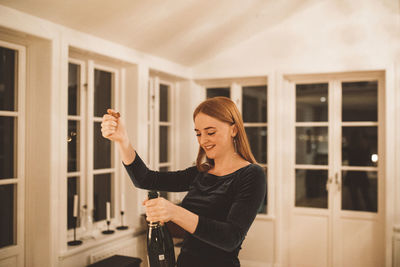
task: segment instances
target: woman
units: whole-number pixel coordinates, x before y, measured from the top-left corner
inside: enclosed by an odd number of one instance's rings
[[[215,97],[204,101],[195,110],[193,116],[199,147],[196,165],[181,171],[163,173],[149,170],[137,154],[129,142],[126,130],[120,119],[108,114],[103,116],[102,129],[103,136],[118,143],[123,163],[135,186],[142,189],[177,192],[188,191],[180,207],[163,198],[145,200],[147,221],[172,221],[187,231],[183,246],[177,261],[177,267],[207,267],[240,266],[238,254],[245,236],[253,221],[265,195],[266,188],[264,171],[256,162],[251,152],[241,116],[235,105],[228,97]]]

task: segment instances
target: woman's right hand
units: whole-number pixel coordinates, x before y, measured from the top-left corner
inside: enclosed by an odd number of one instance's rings
[[[110,114],[114,114],[118,113],[111,109],[107,109],[107,114],[103,115],[101,126],[101,130],[103,137],[108,139],[122,144],[128,142],[129,142],[129,140],[127,132],[123,123],[122,122],[121,117],[116,117]]]

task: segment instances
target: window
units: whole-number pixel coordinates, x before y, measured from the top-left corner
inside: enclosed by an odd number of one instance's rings
[[[67,140],[68,146],[67,181],[67,220],[68,230],[74,227],[73,207],[74,195],[78,195],[79,203],[77,226],[83,232],[88,232],[94,226],[102,227],[100,223],[106,220],[106,203],[111,202],[111,221],[113,222],[117,209],[115,196],[119,195],[117,178],[117,161],[114,144],[108,140],[102,137],[101,128],[102,116],[106,113],[108,108],[118,109],[117,96],[119,81],[119,70],[103,64],[98,64],[93,60],[84,60],[70,59],[68,71],[68,127]]]
[[[17,45],[0,41],[0,259],[18,255],[18,258],[23,259],[24,247],[24,184],[24,170],[25,166],[24,159],[24,128],[25,124],[24,109],[25,48]]]
[[[173,144],[173,117],[172,100],[174,84],[170,82],[163,80],[156,76],[151,78],[150,77],[149,104],[149,144],[151,153],[149,153],[150,159],[149,161],[152,168],[161,171],[169,171],[173,169],[174,165],[174,157],[172,152]],[[168,198],[168,192],[160,192],[161,196]]]
[[[265,168],[266,176],[267,174],[267,163],[268,127],[267,120],[268,116],[267,109],[267,90],[266,79],[247,79],[245,80],[232,81],[234,80],[222,81],[208,82],[206,86],[206,94],[207,98],[219,96],[223,96],[231,98],[237,105],[242,114],[245,130],[248,137],[252,152],[257,162]],[[263,214],[267,213],[267,195],[259,209],[259,213]]]

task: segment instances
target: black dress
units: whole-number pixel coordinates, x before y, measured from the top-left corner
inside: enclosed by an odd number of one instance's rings
[[[129,165],[124,165],[135,186],[141,189],[175,192],[189,191],[182,202],[182,207],[198,215],[199,219],[197,227],[193,234],[187,233],[177,262],[177,267],[221,267],[240,266],[238,255],[242,243],[249,229],[266,194],[266,180],[263,168],[255,164],[250,164],[228,175],[218,176],[198,171],[196,167],[191,167],[184,170],[172,172],[158,172],[149,170],[137,154],[135,160]]]

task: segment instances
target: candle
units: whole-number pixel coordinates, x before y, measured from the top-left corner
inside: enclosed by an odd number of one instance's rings
[[[107,221],[110,221],[110,202],[106,202],[106,215]]]
[[[125,198],[123,193],[121,196],[121,211],[125,211]]]
[[[73,217],[78,217],[78,196],[76,193],[74,196],[73,211]]]

